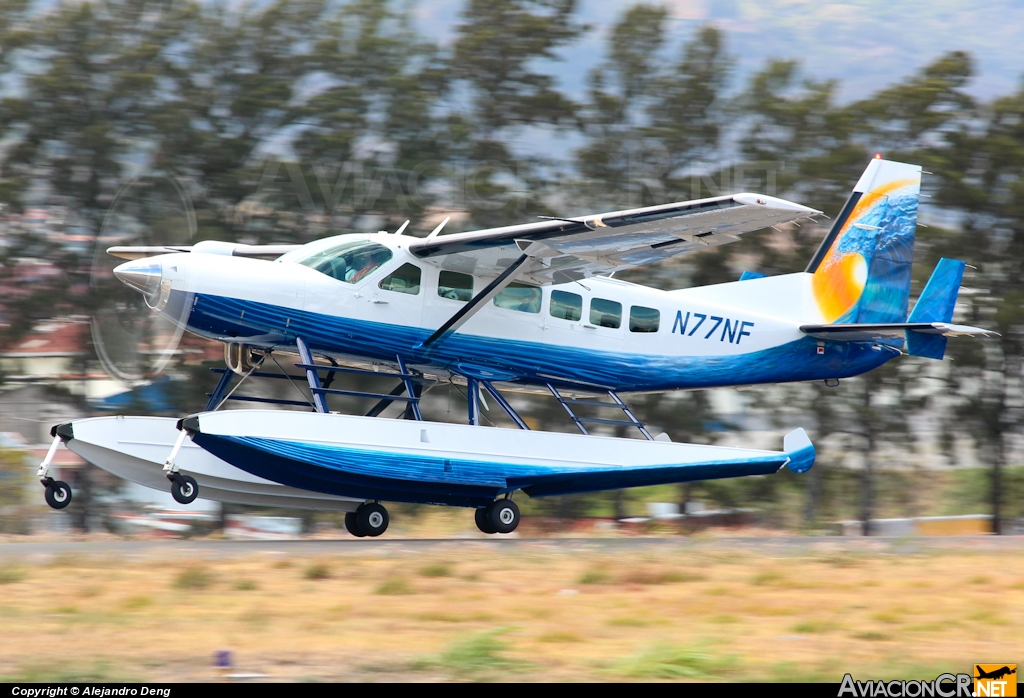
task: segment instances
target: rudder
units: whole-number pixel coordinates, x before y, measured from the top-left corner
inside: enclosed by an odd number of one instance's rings
[[[909,322],[951,322],[966,263],[957,260],[942,258],[937,265],[909,317]],[[924,334],[917,332],[907,332],[907,350],[910,355],[942,360],[948,339],[944,336]]]

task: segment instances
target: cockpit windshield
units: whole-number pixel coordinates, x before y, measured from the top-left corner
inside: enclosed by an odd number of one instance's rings
[[[310,243],[288,253],[279,258],[280,262],[301,264],[341,281],[356,284],[392,258],[392,251],[382,244],[369,241],[364,236],[344,235]]]

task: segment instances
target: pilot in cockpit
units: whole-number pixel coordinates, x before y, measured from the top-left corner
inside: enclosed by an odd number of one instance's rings
[[[392,256],[389,250],[383,249],[379,249],[366,253],[362,254],[351,260],[348,268],[344,275],[343,280],[349,283],[356,283],[369,274],[388,261]]]

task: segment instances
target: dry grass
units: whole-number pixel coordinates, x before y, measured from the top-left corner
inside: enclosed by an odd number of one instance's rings
[[[468,542],[386,555],[369,544],[332,557],[295,555],[285,559],[262,555],[203,561],[128,558],[115,562],[83,556],[47,562],[6,564],[0,603],[0,680],[213,680],[212,657],[216,649],[232,649],[239,670],[263,673],[280,680],[500,679],[511,680],[839,680],[846,670],[865,678],[932,678],[941,671],[967,671],[974,660],[1009,661],[1024,654],[1024,640],[1017,629],[1024,626],[1024,553],[952,550],[913,555],[731,551],[728,555],[696,545],[641,551],[558,551],[542,545],[500,549]],[[59,676],[36,660],[41,656],[62,656]]]

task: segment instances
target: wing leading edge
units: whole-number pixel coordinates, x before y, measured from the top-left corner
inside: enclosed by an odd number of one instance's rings
[[[541,285],[566,282],[656,262],[667,258],[737,241],[744,233],[817,215],[817,210],[777,198],[753,194],[733,195],[612,212],[569,219],[546,220],[542,222],[433,237],[409,243],[409,251],[419,259],[444,269],[482,276],[498,276],[517,260],[525,247],[531,246],[530,262],[518,276],[521,280]]]

